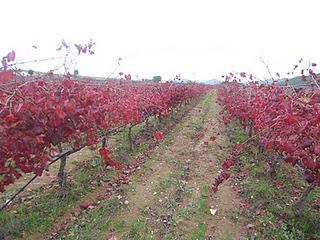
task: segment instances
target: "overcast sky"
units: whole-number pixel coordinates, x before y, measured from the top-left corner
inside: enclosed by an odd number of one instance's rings
[[[33,59],[56,56],[56,50],[63,38],[70,43],[82,43],[92,38],[96,44],[94,56],[80,56],[76,67],[82,75],[106,76],[116,67],[119,56],[123,58],[119,71],[138,75],[142,78],[160,75],[166,79],[178,74],[185,78],[199,80],[217,78],[231,70],[252,72],[261,77],[267,77],[267,71],[259,59],[261,55],[273,71],[282,73],[286,72],[302,57],[320,63],[319,0],[290,1],[272,0],[213,0],[209,1],[147,0],[116,0],[112,1],[92,0],[88,1],[56,0],[52,1],[36,0],[2,0],[0,10],[1,22],[0,55],[2,56],[12,49],[16,51],[18,60]],[[44,70],[50,70],[56,63],[48,62],[36,65]],[[39,49],[32,48],[35,44]]]

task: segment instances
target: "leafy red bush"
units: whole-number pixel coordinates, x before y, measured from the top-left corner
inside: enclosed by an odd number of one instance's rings
[[[271,149],[283,155],[283,161],[294,166],[298,166],[303,170],[305,180],[317,186],[320,186],[320,161],[319,157],[320,149],[319,145],[320,133],[320,89],[311,85],[305,88],[295,89],[284,87],[275,81],[270,84],[262,84],[258,82],[250,82],[246,85],[239,82],[236,76],[233,74],[226,77],[226,82],[218,88],[218,101],[223,107],[223,120],[226,124],[233,118],[238,119],[243,126],[250,129],[251,134],[257,137],[266,151]],[[306,70],[315,83],[320,84],[320,82],[312,68]],[[230,165],[228,161],[224,161],[224,166],[228,167]],[[246,77],[246,74],[240,73],[241,77]],[[306,75],[301,77],[306,80]]]
[[[128,74],[126,79],[103,81],[86,79],[78,80],[73,80],[70,75],[63,77],[47,78],[30,80],[16,76],[10,77],[4,76],[1,72],[0,77],[0,171],[0,191],[4,191],[4,186],[12,183],[24,173],[32,172],[38,175],[48,168],[48,164],[52,161],[52,156],[58,152],[58,146],[63,146],[71,148],[77,148],[81,146],[95,147],[101,137],[111,130],[129,124],[140,123],[151,116],[162,117],[168,115],[174,107],[192,98],[197,98],[206,92],[210,87],[206,85],[196,84],[156,83],[134,82]],[[108,149],[100,149],[99,153],[109,165],[121,169],[123,165],[110,160]],[[163,132],[158,132],[154,134],[156,140],[163,140]],[[89,46],[78,46],[81,51],[87,51]],[[13,56],[4,57],[6,61],[12,60]]]

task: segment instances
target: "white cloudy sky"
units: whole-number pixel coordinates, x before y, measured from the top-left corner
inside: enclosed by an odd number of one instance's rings
[[[55,50],[63,38],[69,43],[82,43],[92,38],[96,45],[94,56],[81,56],[76,67],[83,75],[106,76],[113,70],[119,57],[123,58],[120,70],[143,78],[158,75],[168,78],[179,73],[185,78],[194,79],[211,79],[231,70],[253,72],[262,77],[267,77],[267,71],[259,59],[261,55],[274,71],[284,73],[289,69],[302,57],[320,62],[319,1],[315,0],[292,1],[276,0],[213,0],[209,1],[199,0],[192,1],[166,0],[92,0],[88,1],[58,0],[53,1],[35,0],[2,0],[0,10],[1,22],[0,55],[2,56],[12,49],[16,51],[18,60],[35,59],[57,55]],[[45,70],[51,69],[56,62],[36,65]],[[39,49],[34,49],[31,45],[36,45]]]

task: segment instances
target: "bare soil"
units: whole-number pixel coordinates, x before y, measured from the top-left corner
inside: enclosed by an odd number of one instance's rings
[[[219,121],[219,107],[215,102],[215,96],[213,92],[197,105],[175,128],[166,138],[162,144],[151,154],[142,168],[130,177],[130,184],[126,185],[119,194],[121,198],[119,207],[116,211],[102,216],[102,223],[107,223],[103,229],[92,229],[94,238],[111,240],[124,239],[238,239],[246,234],[246,229],[241,221],[235,222],[229,217],[229,213],[236,209],[240,208],[240,198],[234,190],[229,182],[225,183],[215,195],[209,191],[214,176],[218,173],[221,163],[227,155],[229,142],[222,125]],[[70,230],[79,228],[74,226],[66,230],[64,236],[60,235],[58,239],[74,239]],[[88,233],[81,231],[74,233],[78,239],[86,239]],[[205,136],[199,139],[193,138],[195,133],[204,132]],[[217,136],[217,141],[210,141],[210,136]]]

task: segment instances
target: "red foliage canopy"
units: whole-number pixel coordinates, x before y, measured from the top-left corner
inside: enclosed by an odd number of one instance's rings
[[[141,122],[150,116],[165,116],[177,105],[189,99],[198,97],[211,88],[207,85],[196,84],[148,83],[129,81],[123,79],[119,81],[73,80],[69,77],[54,79],[45,80],[39,79],[31,81],[12,76],[10,72],[0,72],[0,191],[4,191],[4,186],[12,183],[24,173],[32,172],[39,175],[48,167],[52,154],[56,152],[58,145],[69,146],[75,148],[82,146],[89,146],[93,147],[98,143],[100,136],[114,128],[128,124]],[[100,148],[100,153],[110,165],[115,165],[109,157],[107,151]],[[12,60],[12,54],[5,59]],[[157,140],[164,137],[157,134]],[[122,165],[115,166],[120,169]]]

